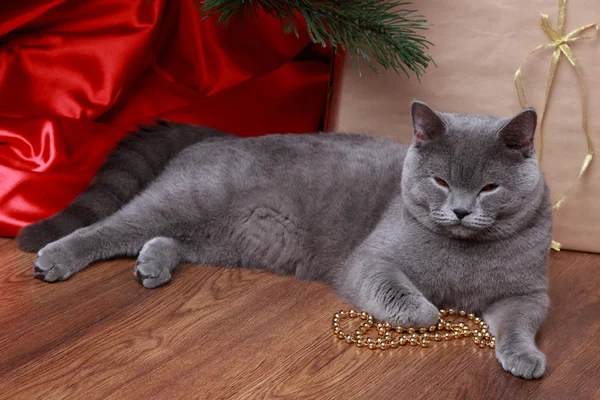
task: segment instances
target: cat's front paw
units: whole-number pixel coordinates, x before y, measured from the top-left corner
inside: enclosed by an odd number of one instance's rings
[[[439,319],[439,309],[422,296],[413,295],[409,295],[402,298],[402,302],[396,310],[386,317],[382,318],[384,320],[395,326],[410,327],[418,328],[436,325]]]
[[[61,246],[55,243],[51,243],[40,250],[34,263],[33,274],[36,278],[49,282],[64,281],[80,269],[78,265],[78,260]]]
[[[536,379],[541,377],[545,373],[546,357],[541,351],[534,347],[524,350],[520,350],[512,349],[507,346],[503,347],[498,347],[496,351],[496,356],[503,368],[503,369],[517,377],[525,379]]]

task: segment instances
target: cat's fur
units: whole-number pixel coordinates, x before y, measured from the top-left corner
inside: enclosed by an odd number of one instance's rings
[[[35,276],[49,282],[65,280],[95,261],[117,256],[138,256],[134,273],[148,289],[167,283],[178,264],[186,262],[261,269],[331,283],[345,299],[378,318],[400,326],[431,326],[438,319],[438,307],[452,307],[482,314],[497,338],[496,355],[504,369],[522,378],[539,378],[545,370],[545,357],[535,346],[535,335],[548,306],[546,268],[551,237],[551,208],[548,190],[533,152],[533,137],[536,125],[536,112],[529,108],[512,118],[437,113],[421,102],[414,102],[411,109],[415,131],[411,148],[389,139],[343,134],[271,135],[255,138],[237,138],[206,128],[164,122],[118,147],[89,188],[62,213],[24,229],[17,239],[23,249],[39,250],[34,269]]]

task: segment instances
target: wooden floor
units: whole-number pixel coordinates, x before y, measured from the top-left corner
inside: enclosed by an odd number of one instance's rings
[[[182,267],[168,286],[154,290],[143,289],[132,276],[133,260],[119,260],[97,264],[63,283],[47,284],[33,278],[31,274],[33,255],[20,252],[12,240],[0,239],[0,399],[214,399],[245,398],[383,399],[387,398],[468,399],[600,399],[600,256],[564,252],[551,254],[551,311],[539,337],[540,347],[548,356],[547,376],[537,381],[522,381],[502,371],[491,350],[482,350],[464,341],[435,343],[428,349],[405,347],[383,352],[351,347],[333,337],[330,331],[331,315],[338,310],[350,308],[328,286],[257,272],[190,265]]]

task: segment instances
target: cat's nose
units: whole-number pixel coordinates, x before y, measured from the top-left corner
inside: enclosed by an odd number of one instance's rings
[[[471,212],[461,208],[456,208],[458,209],[453,209],[453,211],[459,220],[461,220],[465,217],[471,213]]]

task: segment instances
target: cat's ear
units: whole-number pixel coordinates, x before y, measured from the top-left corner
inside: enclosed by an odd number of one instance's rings
[[[499,137],[503,144],[508,148],[522,152],[525,156],[529,156],[533,152],[534,142],[534,137],[537,124],[537,112],[532,108],[526,108],[507,122],[505,126],[499,131]]]
[[[417,146],[423,143],[431,141],[442,135],[445,130],[445,124],[437,112],[421,101],[415,100],[411,106],[411,113],[413,125],[413,143]]]

